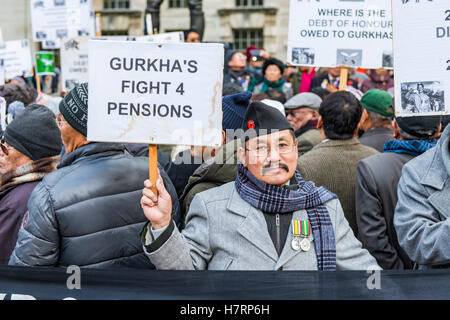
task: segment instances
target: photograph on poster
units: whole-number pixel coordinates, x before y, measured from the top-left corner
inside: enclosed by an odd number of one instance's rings
[[[313,65],[315,60],[315,52],[313,48],[293,48],[292,51],[292,63],[296,64],[305,65]]]
[[[385,68],[393,68],[393,58],[392,51],[388,52],[389,51],[384,51],[382,55],[382,67]]]
[[[429,81],[425,82],[406,82],[401,84],[401,99],[402,113],[417,114],[436,112],[441,112],[445,111],[444,96],[444,88],[440,81]]]
[[[39,31],[37,32],[36,33],[36,39],[42,40],[40,39],[45,39],[47,38],[47,34],[45,32]]]
[[[362,50],[358,49],[337,49],[337,58],[336,65],[339,66],[358,66],[362,65]]]

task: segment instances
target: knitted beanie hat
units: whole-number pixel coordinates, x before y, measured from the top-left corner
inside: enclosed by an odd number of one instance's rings
[[[85,136],[87,136],[87,128],[88,106],[88,83],[82,83],[71,90],[66,96],[59,104],[59,109],[61,113],[64,117],[67,122],[76,130]]]
[[[236,130],[242,127],[242,123],[249,104],[252,94],[249,92],[243,92],[231,95],[224,96],[222,100],[222,109],[223,113],[222,128],[223,130],[232,129]]]
[[[44,158],[58,155],[61,151],[62,143],[60,131],[56,123],[56,118],[53,112],[43,105],[33,104],[27,107],[18,115],[14,119],[6,128],[3,138],[6,142],[23,154],[27,156],[34,161]]]

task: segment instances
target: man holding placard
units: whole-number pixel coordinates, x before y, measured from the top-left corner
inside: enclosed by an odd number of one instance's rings
[[[240,161],[235,181],[195,195],[186,219],[186,227],[181,233],[170,218],[171,200],[159,177],[156,183],[158,195],[151,191],[152,184],[147,179],[141,201],[142,208],[150,223],[143,229],[142,240],[149,258],[158,269],[223,270],[335,270],[379,268],[374,259],[354,236],[345,218],[337,196],[322,187],[318,188],[312,183],[304,181],[296,169],[298,154],[294,131],[284,115],[274,108],[257,101],[249,106],[242,125],[243,134],[238,152]]]

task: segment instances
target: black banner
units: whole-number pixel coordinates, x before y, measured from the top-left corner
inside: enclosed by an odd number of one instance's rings
[[[245,300],[309,300],[366,299],[370,300],[389,299],[450,299],[450,270],[410,271],[352,271],[330,272],[304,271],[168,271],[121,269],[107,270],[68,268],[31,268],[7,266],[0,266],[0,300],[31,299],[42,300],[46,299],[57,300],[67,299],[96,300]]]

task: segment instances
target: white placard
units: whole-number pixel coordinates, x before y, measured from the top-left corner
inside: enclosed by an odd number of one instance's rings
[[[5,83],[5,77],[4,60],[2,59],[0,59],[0,85],[4,85]]]
[[[31,13],[33,40],[37,42],[42,41],[59,39],[63,37],[94,36],[94,15],[92,8],[91,0],[30,0],[31,9]],[[49,47],[48,42],[46,47]]]
[[[6,79],[11,79],[17,76],[32,76],[33,72],[31,56],[30,48],[28,40],[24,39],[25,40],[20,40],[8,41],[0,44],[0,59],[4,60],[5,71],[5,75]]]
[[[6,130],[7,123],[6,125],[6,102],[4,98],[2,97],[0,97],[0,120],[2,132]]]
[[[292,65],[299,65],[325,67],[346,66],[350,67],[379,68],[392,68],[392,33],[391,0],[328,0],[324,1],[290,0],[289,32],[287,59]]]
[[[222,90],[224,55],[224,48],[222,44],[161,44],[138,42],[124,42],[89,40],[89,100],[87,137],[89,141],[159,144],[221,146],[222,134]]]
[[[420,2],[412,1],[407,2],[399,0],[393,0],[395,74],[395,107],[397,116],[431,115],[436,114],[448,114],[450,107],[450,4],[448,0],[421,1]]]
[[[76,85],[84,82],[88,82],[88,43],[89,37],[76,37],[78,38],[63,39],[60,51],[61,57],[62,88],[63,91],[69,91],[75,87]]]

